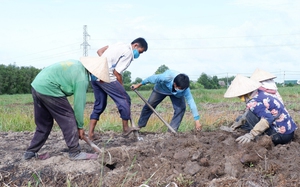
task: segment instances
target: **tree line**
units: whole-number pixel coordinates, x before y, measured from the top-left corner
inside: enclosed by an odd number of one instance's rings
[[[222,78],[219,79],[216,75],[212,77],[204,73],[202,73],[198,79],[196,80],[198,81],[190,81],[190,88],[193,89],[201,89],[199,88],[206,89],[219,89],[222,87],[226,87],[234,78],[234,76],[230,77]],[[129,71],[124,71],[123,74],[123,80],[124,86],[126,90],[130,90],[131,83],[132,84],[140,83],[142,80],[142,79],[138,77],[133,81],[131,79],[131,72]],[[153,73],[155,74],[159,74],[164,72],[170,68],[166,67],[168,66],[162,65]],[[144,86],[138,89],[149,90],[153,88],[153,85],[146,85]],[[222,83],[224,84],[219,84]]]
[[[9,64],[11,65],[0,65],[0,94],[24,94],[31,93],[31,83],[35,77],[41,70],[30,66],[31,67],[18,67],[14,64]]]
[[[37,75],[41,70],[31,66],[27,67],[19,67],[14,64],[6,65],[0,65],[0,94],[26,94],[31,93],[31,83]],[[199,78],[195,81],[191,81],[190,86],[191,89],[218,89],[222,87],[219,81],[225,82],[226,84],[231,82],[234,78],[233,76],[228,78],[224,78],[220,79],[216,76],[212,77],[204,73],[202,73]],[[123,81],[125,90],[129,91],[132,84],[141,83],[142,79],[138,77],[133,81],[131,79],[131,71],[123,71]],[[153,74],[159,74],[169,69],[166,65],[161,65]],[[154,86],[150,84],[139,88],[141,90],[151,90]],[[88,92],[93,92],[91,87],[89,84]]]

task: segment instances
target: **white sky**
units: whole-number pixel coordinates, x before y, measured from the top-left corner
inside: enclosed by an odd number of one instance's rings
[[[83,48],[79,46],[83,41],[83,25],[87,25],[87,31],[90,36],[88,42],[91,46],[88,52],[89,56],[97,56],[96,51],[103,46],[117,42],[131,43],[136,37],[144,37],[148,43],[148,51],[142,54],[138,59],[133,61],[128,69],[132,74],[132,81],[137,77],[145,78],[153,74],[161,65],[165,65],[172,69],[188,74],[192,80],[197,80],[203,72],[211,76],[215,75],[220,78],[240,74],[250,77],[256,68],[271,72],[277,76],[276,82],[293,79],[300,80],[299,60],[300,56],[300,1],[294,0],[215,0],[211,1],[203,0],[170,1],[154,0],[149,1],[117,0],[102,1],[95,0],[0,0],[0,21],[1,25],[0,34],[0,64],[6,65],[16,63],[17,66],[33,66],[37,68],[42,68],[59,61],[70,59],[79,59],[83,54]]]

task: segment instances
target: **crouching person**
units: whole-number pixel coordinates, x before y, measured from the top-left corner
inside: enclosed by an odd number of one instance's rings
[[[186,109],[186,100],[191,110],[194,118],[195,124],[195,128],[198,132],[202,129],[202,125],[201,125],[199,120],[200,118],[197,107],[194,100],[189,87],[190,83],[189,77],[186,75],[173,70],[168,70],[161,74],[153,75],[145,79],[140,83],[132,85],[132,90],[136,89],[143,85],[150,83],[155,84],[152,92],[147,102],[154,108],[160,103],[168,96],[170,97],[174,110],[174,114],[172,119],[170,125],[176,132],[178,129],[185,113]],[[139,128],[145,127],[150,117],[153,112],[148,105],[144,105],[138,123]]]
[[[276,77],[276,76],[268,72],[257,68],[253,73],[250,78],[251,79],[253,80],[261,83],[261,85],[258,89],[263,91],[267,94],[270,94],[280,100],[283,105],[284,103],[281,96],[278,91],[278,89],[274,80]],[[246,120],[246,115],[248,115],[248,111],[249,111],[246,107],[245,113],[237,118],[237,120],[233,123],[234,124],[230,127],[234,130],[242,126],[243,124]],[[246,100],[243,101],[247,102]]]
[[[246,106],[249,111],[245,117],[245,123],[240,127],[243,129],[250,132],[246,134],[237,138],[236,141],[239,143],[247,143],[255,139],[259,135],[266,134],[272,137],[272,141],[275,145],[280,144],[284,144],[288,143],[292,140],[294,136],[294,132],[297,127],[295,123],[282,103],[277,97],[264,91],[259,89],[261,83],[250,79],[241,75],[237,75],[229,87],[224,95],[225,98],[239,97],[241,99],[246,102]]]
[[[73,160],[77,160],[96,159],[98,155],[82,152],[79,143],[79,139],[83,139],[85,135],[83,127],[83,119],[86,100],[86,93],[89,82],[89,71],[95,75],[98,75],[102,72],[101,76],[97,77],[104,81],[109,79],[107,64],[100,62],[104,60],[99,57],[93,58],[85,57],[80,60],[69,60],[53,64],[43,69],[35,78],[31,85],[34,104],[34,115],[36,126],[36,130],[29,146],[24,154],[24,159],[28,160],[34,157],[37,157],[37,153],[45,143],[52,129],[55,120],[62,131],[66,143],[69,149],[69,158]],[[67,98],[67,97],[72,95],[74,96],[74,110],[72,107]]]

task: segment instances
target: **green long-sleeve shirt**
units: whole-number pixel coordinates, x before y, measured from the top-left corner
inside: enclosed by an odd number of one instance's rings
[[[62,62],[56,63],[45,68],[39,73],[31,84],[32,87],[39,93],[50,96],[57,97],[64,97],[74,95],[74,112],[77,123],[78,128],[83,128],[83,120],[84,112],[86,101],[86,93],[89,81],[88,73],[80,61],[74,60],[68,60]]]

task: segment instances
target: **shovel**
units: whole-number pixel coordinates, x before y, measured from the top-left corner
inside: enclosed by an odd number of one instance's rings
[[[222,126],[224,125],[220,126],[220,130],[222,130],[228,132],[235,132],[233,128],[226,126]]]
[[[133,132],[135,137],[136,137],[138,141],[143,141],[143,138],[139,136],[139,132],[135,130],[134,132]],[[136,127],[136,126],[133,120],[131,118],[130,121],[132,127]]]
[[[85,135],[83,139],[91,148],[93,148],[95,152],[102,153],[102,150],[87,137]]]
[[[169,129],[169,130],[175,134],[176,134],[176,131],[162,118],[157,112],[148,102],[136,89],[132,90],[146,103],[144,104],[148,104],[147,105],[157,116]]]

